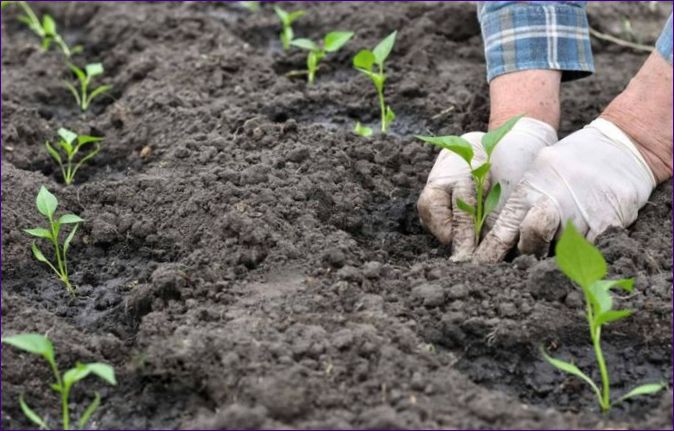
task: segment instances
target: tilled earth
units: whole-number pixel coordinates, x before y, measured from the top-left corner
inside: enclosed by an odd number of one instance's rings
[[[575,362],[597,378],[579,292],[555,269],[554,260],[520,256],[499,265],[449,264],[447,250],[421,229],[414,206],[437,151],[412,139],[413,133],[455,133],[484,129],[488,116],[488,93],[475,5],[431,3],[328,3],[300,5],[309,12],[294,25],[297,35],[317,38],[329,30],[353,30],[358,34],[342,51],[326,58],[314,88],[284,75],[305,65],[302,51],[283,52],[277,39],[277,20],[269,4],[254,14],[232,3],[41,3],[36,10],[53,14],[68,41],[86,46],[75,62],[102,61],[114,90],[81,115],[61,81],[70,77],[57,51],[42,53],[36,38],[16,21],[16,9],[2,12],[2,334],[30,331],[47,333],[54,342],[62,369],[80,360],[113,363],[120,383],[112,388],[90,378],[73,392],[72,408],[79,414],[97,389],[104,401],[92,424],[98,428],[575,428],[672,428],[672,390],[621,405],[606,417],[598,412],[588,388],[554,370],[540,358],[539,346]],[[636,276],[636,293],[619,301],[637,314],[605,331],[605,349],[616,395],[639,383],[672,379],[672,181],[659,186],[632,228],[608,232],[597,241],[610,264],[611,276]],[[594,41],[597,76],[564,85],[562,136],[592,120],[638,69],[646,54]],[[69,259],[79,295],[71,299],[46,268],[33,260],[25,229],[42,223],[33,202],[40,185],[46,185],[60,200],[62,211],[71,211],[87,219],[72,246]],[[29,428],[17,404],[20,393],[55,425],[58,420],[58,399],[46,389],[50,371],[40,361],[9,348],[2,349],[2,428]],[[387,98],[399,117],[390,136],[363,140],[349,132],[356,120],[374,125],[378,115],[373,86],[349,66],[358,49],[371,46],[394,29],[399,29],[398,42],[390,58]],[[105,137],[103,150],[69,188],[63,185],[43,145],[61,127]],[[590,22],[596,29],[623,37],[626,16],[642,43],[653,43],[670,9],[669,5],[590,5]]]

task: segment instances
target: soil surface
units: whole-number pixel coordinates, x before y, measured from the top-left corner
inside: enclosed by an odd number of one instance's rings
[[[358,35],[342,50],[325,58],[313,88],[284,74],[304,67],[304,52],[283,52],[277,38],[279,24],[269,4],[254,14],[233,3],[85,3],[36,4],[37,11],[52,13],[69,43],[85,45],[75,62],[102,61],[113,91],[81,115],[61,81],[71,78],[58,51],[41,52],[38,39],[16,20],[17,9],[2,13],[2,333],[46,332],[54,342],[62,369],[81,361],[105,361],[115,366],[119,383],[111,388],[91,377],[74,390],[71,406],[77,417],[97,389],[103,401],[90,426],[103,428],[672,428],[672,389],[618,406],[608,415],[599,414],[587,386],[552,369],[539,355],[540,345],[598,377],[578,291],[557,272],[553,260],[522,256],[498,265],[451,264],[448,251],[421,228],[414,205],[437,152],[411,137],[419,133],[454,134],[486,128],[489,100],[475,5],[439,3],[329,3],[301,5],[309,13],[295,24],[296,35],[317,38],[329,30],[354,30]],[[616,396],[638,383],[672,379],[672,183],[659,186],[632,227],[603,234],[597,242],[610,264],[611,276],[636,276],[636,293],[620,300],[620,306],[637,310],[634,316],[606,329],[604,346]],[[593,40],[597,75],[564,85],[562,136],[588,123],[624,87],[648,54]],[[60,211],[73,212],[86,219],[72,245],[69,260],[78,295],[72,299],[45,266],[33,260],[24,229],[42,224],[33,202],[40,185],[46,185],[60,200]],[[20,393],[56,427],[59,402],[45,384],[52,379],[43,362],[10,348],[2,348],[2,428],[30,427],[17,405]],[[378,113],[373,86],[350,66],[358,49],[371,46],[396,28],[400,33],[388,65],[387,100],[399,116],[389,136],[361,139],[350,132],[356,120],[376,126]],[[590,5],[590,23],[600,31],[653,43],[672,7],[665,4]],[[105,137],[103,151],[82,169],[74,186],[65,187],[43,146],[60,127]],[[625,33],[624,18],[628,17],[635,34]]]

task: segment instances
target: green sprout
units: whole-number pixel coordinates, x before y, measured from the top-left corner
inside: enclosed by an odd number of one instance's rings
[[[329,32],[324,38],[322,42],[322,46],[309,39],[303,38],[293,39],[289,44],[309,51],[307,59],[307,67],[308,83],[313,85],[318,64],[328,53],[336,52],[346,44],[353,36],[354,32]]]
[[[601,390],[591,378],[584,373],[574,364],[550,357],[541,349],[545,360],[558,369],[579,378],[588,384],[594,392],[602,412],[608,412],[613,405],[633,397],[655,393],[665,387],[663,383],[652,383],[639,386],[631,390],[612,402],[610,395],[610,382],[607,368],[601,346],[601,334],[602,326],[626,318],[633,313],[629,310],[613,310],[613,300],[610,289],[617,288],[632,293],[634,283],[634,279],[603,280],[607,273],[607,265],[600,251],[582,236],[578,232],[570,220],[556,245],[556,262],[561,271],[570,279],[580,286],[584,295],[586,307],[586,316],[590,331],[591,338],[602,381]]]
[[[376,89],[380,107],[381,115],[381,132],[385,134],[388,130],[390,125],[395,119],[395,114],[389,105],[385,105],[384,92],[384,85],[386,80],[386,76],[384,72],[384,63],[392,50],[395,42],[397,31],[394,31],[377,45],[372,51],[365,49],[357,53],[353,60],[354,67],[371,79]],[[378,71],[373,70],[374,65],[378,65]]]
[[[278,6],[274,6],[274,9],[280,20],[282,25],[282,30],[280,34],[280,39],[282,43],[284,50],[288,50],[290,46],[290,42],[294,39],[294,33],[292,27],[293,22],[306,14],[306,12],[302,10],[295,11],[291,12],[287,12]]]
[[[69,394],[74,385],[88,376],[94,374],[110,385],[116,385],[116,380],[114,370],[110,365],[98,362],[85,364],[77,362],[75,367],[61,374],[56,363],[53,345],[47,337],[34,333],[26,333],[2,338],[2,343],[10,345],[22,350],[42,357],[47,361],[54,375],[56,382],[49,386],[60,395],[62,415],[62,429],[70,430]],[[42,429],[47,429],[48,425],[46,421],[27,405],[21,393],[19,400],[21,410],[29,420]],[[77,424],[78,429],[85,429],[89,420],[100,404],[101,399],[99,393],[95,391],[95,398],[83,412]]]
[[[450,151],[456,154],[466,161],[470,169],[476,192],[476,205],[474,206],[457,197],[456,202],[459,209],[469,214],[473,221],[476,245],[480,241],[482,229],[488,216],[498,205],[501,195],[501,187],[499,183],[493,185],[485,198],[483,199],[484,191],[491,167],[491,156],[498,143],[513,127],[523,115],[519,115],[510,119],[500,127],[485,134],[480,141],[486,154],[486,161],[476,168],[472,165],[474,153],[471,143],[459,136],[441,136],[437,137],[427,136],[415,136],[420,140]]]
[[[373,133],[373,129],[369,127],[365,126],[363,126],[358,120],[353,130],[356,134],[362,137],[370,137]]]
[[[70,48],[61,36],[57,31],[54,19],[48,14],[44,14],[41,21],[26,1],[2,1],[2,8],[15,3],[20,6],[25,14],[19,17],[19,21],[23,23],[41,39],[41,45],[44,50],[47,51],[53,42],[58,46],[66,57],[70,58],[73,54],[81,51],[81,47]]]
[[[101,150],[99,143],[104,138],[83,135],[79,135],[65,128],[60,128],[57,133],[60,138],[56,145],[65,153],[65,157],[61,157],[58,150],[53,147],[48,141],[45,144],[47,151],[60,167],[64,181],[68,185],[72,184],[76,173],[83,163],[94,157]],[[87,153],[75,163],[75,157],[86,145],[91,143],[95,144],[95,148]]]
[[[70,83],[66,81],[64,83],[68,89],[73,95],[78,105],[83,112],[87,110],[94,98],[105,93],[111,89],[112,85],[101,85],[89,93],[89,88],[92,78],[103,74],[104,69],[101,63],[87,64],[84,70],[69,62],[68,66],[76,76],[80,85],[80,89],[79,91]]]
[[[238,4],[251,12],[256,12],[260,10],[260,1],[239,1]]]
[[[52,264],[44,255],[35,242],[32,243],[32,252],[37,261],[47,264],[52,269],[63,283],[70,294],[76,293],[69,280],[66,255],[71,242],[77,230],[78,224],[85,221],[75,214],[66,214],[55,220],[54,216],[58,203],[56,197],[52,194],[42,185],[36,199],[36,205],[39,212],[48,220],[49,224],[48,228],[40,228],[24,229],[26,233],[32,236],[49,240],[53,246],[56,261],[56,265]],[[62,226],[67,224],[74,224],[74,226],[65,239],[62,245],[59,244],[59,236]]]

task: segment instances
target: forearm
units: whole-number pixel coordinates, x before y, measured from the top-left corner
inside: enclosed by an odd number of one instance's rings
[[[673,122],[672,89],[672,20],[671,15],[656,46],[657,50],[650,55],[643,66],[624,91],[612,101],[600,116],[611,121],[632,138],[652,171],[658,183],[672,177],[672,126]]]

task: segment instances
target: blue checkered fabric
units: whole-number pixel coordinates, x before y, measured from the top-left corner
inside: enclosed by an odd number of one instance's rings
[[[586,11],[586,1],[551,2],[539,1],[520,2],[510,1],[483,1],[478,4],[479,17],[485,49],[488,82],[500,75],[520,70],[541,69],[562,70],[562,80],[572,80],[594,73],[594,69]]]

